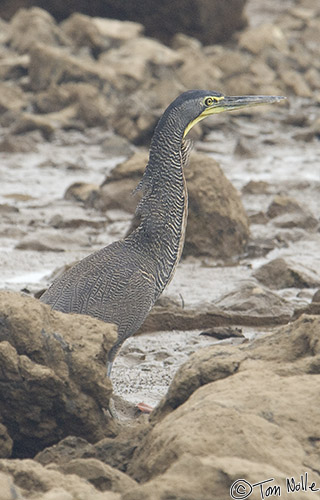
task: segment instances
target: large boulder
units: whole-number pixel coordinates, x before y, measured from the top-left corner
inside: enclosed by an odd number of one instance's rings
[[[114,424],[110,420],[106,412],[112,391],[111,384],[106,375],[105,365],[107,354],[116,339],[116,327],[83,315],[68,315],[51,310],[48,306],[33,298],[10,292],[0,292],[0,357],[1,361],[0,400],[0,419],[13,442],[13,456],[33,456],[36,452],[70,434],[81,436],[92,442],[102,439],[106,435],[114,433]]]
[[[63,34],[52,16],[46,11],[37,7],[30,9],[22,9],[18,11],[12,19],[9,26],[9,34],[7,42],[10,47],[21,53],[24,53],[29,51],[35,43],[43,43],[44,45],[55,46],[63,45],[69,42],[67,37]]]
[[[316,316],[303,316],[297,321],[276,331],[273,335],[264,337],[249,345],[235,346],[213,346],[197,352],[178,371],[166,396],[152,415],[149,431],[138,447],[129,468],[129,472],[142,484],[124,495],[124,500],[146,499],[181,498],[209,500],[214,490],[215,498],[229,498],[230,488],[234,482],[242,478],[252,484],[271,478],[275,481],[269,485],[280,484],[285,498],[286,478],[294,477],[295,482],[300,481],[300,471],[307,472],[310,480],[319,483],[320,479],[317,467],[320,457],[318,448],[314,443],[317,439],[320,419],[314,400],[320,380],[320,319]],[[311,499],[314,494],[308,489],[303,495]]]
[[[249,238],[249,230],[248,219],[238,192],[224,174],[216,161],[204,154],[192,154],[188,168],[185,171],[189,195],[189,210],[184,255],[208,256],[216,258],[226,259],[244,252]]]

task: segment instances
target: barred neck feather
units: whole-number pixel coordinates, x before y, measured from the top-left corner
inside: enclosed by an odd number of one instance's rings
[[[187,192],[183,169],[187,162],[190,150],[190,141],[183,141],[183,125],[178,123],[174,116],[169,116],[164,124],[160,122],[156,129],[150,150],[149,161],[142,180],[138,188],[143,190],[143,196],[137,210],[141,218],[141,222],[137,229],[129,236],[129,241],[133,240],[142,252],[147,249],[148,255],[152,257],[157,266],[156,281],[156,299],[170,280],[180,259],[183,247],[187,216]]]

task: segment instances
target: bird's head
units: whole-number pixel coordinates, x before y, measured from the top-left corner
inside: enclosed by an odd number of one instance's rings
[[[286,98],[285,97],[279,96],[267,96],[263,95],[249,96],[226,96],[221,93],[213,91],[197,90],[193,90],[182,93],[168,108],[178,108],[179,116],[183,116],[185,125],[183,136],[184,138],[193,126],[208,116],[225,111],[237,110],[246,107],[262,104],[268,104],[278,102]]]

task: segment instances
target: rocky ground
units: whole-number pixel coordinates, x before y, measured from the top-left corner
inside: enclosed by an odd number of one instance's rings
[[[0,498],[75,499],[165,499],[198,500],[230,498],[230,486],[238,479],[246,479],[245,487],[270,478],[281,487],[281,498],[295,497],[287,492],[286,479],[307,473],[320,489],[319,450],[320,260],[319,255],[320,57],[320,10],[317,1],[307,0],[261,3],[253,0],[245,5],[249,24],[223,45],[203,45],[196,39],[177,33],[169,46],[145,36],[142,24],[73,15],[59,24],[41,9],[19,10],[10,21],[0,21],[0,183],[0,290]],[[112,405],[118,417],[113,420],[107,410],[112,390],[104,370],[105,357],[114,339],[114,328],[94,320],[54,313],[35,298],[64,267],[127,233],[130,229],[137,200],[130,195],[143,173],[151,133],[162,111],[179,92],[189,88],[212,88],[230,94],[275,94],[288,96],[285,104],[214,116],[192,131],[195,144],[186,176],[189,190],[189,221],[184,254],[173,280],[145,322],[139,334],[126,342],[114,364]],[[140,413],[133,405],[141,401],[157,406],[150,419]],[[316,494],[309,489],[302,498],[315,498]],[[249,498],[261,498],[257,486]]]

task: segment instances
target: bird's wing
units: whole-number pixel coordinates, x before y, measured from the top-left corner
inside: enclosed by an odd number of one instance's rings
[[[123,340],[133,334],[140,326],[154,303],[155,281],[153,274],[149,271],[139,255],[135,253],[131,253],[121,245],[122,241],[115,243],[90,255],[78,263],[57,279],[53,283],[40,299],[45,303],[49,304],[53,309],[68,313],[87,314],[107,322],[112,322],[118,325],[119,336]]]

